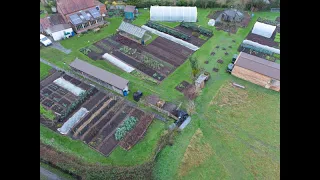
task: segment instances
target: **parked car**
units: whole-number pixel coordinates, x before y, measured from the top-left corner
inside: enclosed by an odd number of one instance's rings
[[[44,46],[48,46],[52,44],[52,41],[45,36],[41,34],[40,35],[40,44],[41,42]]]

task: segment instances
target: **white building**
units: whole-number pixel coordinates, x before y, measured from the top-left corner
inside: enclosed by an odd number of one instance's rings
[[[65,33],[69,33],[72,34],[73,30],[71,26],[68,24],[57,24],[59,25],[55,25],[50,27],[45,30],[47,34],[51,36],[54,40],[54,41],[58,41],[62,39],[64,39],[65,35]]]

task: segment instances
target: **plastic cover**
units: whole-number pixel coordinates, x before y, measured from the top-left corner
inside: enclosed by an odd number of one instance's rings
[[[150,11],[150,20],[153,21],[162,21],[179,22],[183,22],[181,21],[188,22],[196,22],[197,20],[197,8],[195,7],[187,7],[169,6],[151,6]]]
[[[133,71],[134,70],[136,69],[126,64],[117,58],[107,53],[106,53],[101,57],[105,59],[119,68],[129,73]]]
[[[62,127],[57,129],[61,134],[67,134],[74,125],[83,117],[89,112],[87,109],[82,107],[80,110],[79,110],[71,117],[64,123]]]
[[[267,24],[259,22],[256,22],[253,28],[252,33],[255,34],[268,38],[270,38],[271,37],[273,33],[276,28],[276,26],[274,26]]]
[[[246,44],[261,48],[267,50],[268,50],[274,53],[279,54],[280,54],[280,50],[275,48],[260,44],[259,43],[248,40],[244,40],[243,43],[244,44]]]
[[[54,83],[63,88],[69,91],[74,94],[74,95],[79,96],[80,94],[85,92],[86,91],[74,85],[68,81],[67,81],[61,77],[59,78],[55,80],[54,79]]]

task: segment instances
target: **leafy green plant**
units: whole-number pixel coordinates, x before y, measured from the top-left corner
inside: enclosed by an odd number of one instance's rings
[[[80,51],[81,52],[85,55],[88,55],[89,51],[90,53],[91,51],[92,50],[86,47],[85,48],[81,48]]]
[[[148,56],[144,56],[142,60],[144,63],[145,64],[149,67],[153,69],[159,70],[165,66],[161,63],[153,59],[152,57]]]
[[[154,79],[150,77],[143,74],[136,70],[135,70],[131,72],[132,75],[137,77],[142,80],[149,82],[153,84],[159,84],[157,83],[159,82]]]
[[[200,70],[198,64],[198,59],[195,57],[190,57],[189,59],[191,66],[192,70],[192,74],[195,78],[196,76],[199,72]]]
[[[40,103],[40,114],[41,114],[46,118],[50,120],[53,120],[55,117],[55,113],[54,115],[53,111],[49,110],[46,110]]]
[[[276,26],[278,24],[280,24],[276,21],[271,20],[264,18],[260,17],[256,20],[259,22],[271,25]]]
[[[138,121],[139,120],[135,117],[132,116],[128,117],[128,118],[124,120],[123,124],[118,127],[120,128],[117,128],[115,135],[115,139],[119,141],[120,140],[122,140],[129,131],[133,129]]]
[[[103,51],[99,48],[94,45],[90,45],[88,48],[92,51],[96,52],[97,53],[102,53]]]
[[[185,27],[185,28],[190,29],[194,31],[198,32],[203,35],[206,36],[210,37],[214,35],[213,34],[212,30],[210,30],[200,26],[201,25],[197,25],[196,23],[185,22],[181,22],[180,25],[180,26]]]

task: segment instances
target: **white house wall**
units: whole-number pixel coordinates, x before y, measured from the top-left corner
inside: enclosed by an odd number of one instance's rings
[[[68,28],[70,29],[67,29],[55,32],[50,35],[53,37],[54,41],[58,41],[64,38],[64,32],[67,32],[72,33],[73,32],[72,28]]]

